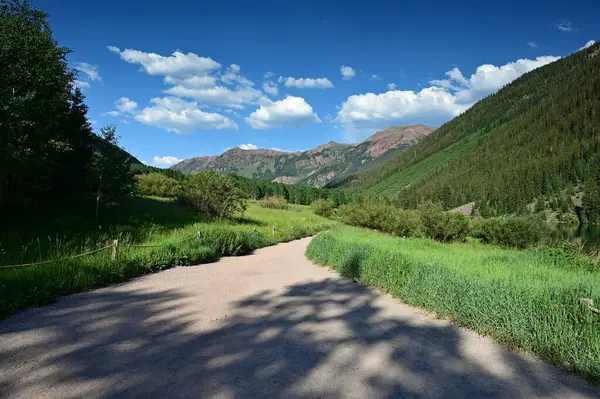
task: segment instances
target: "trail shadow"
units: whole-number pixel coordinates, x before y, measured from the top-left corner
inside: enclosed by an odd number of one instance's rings
[[[211,329],[202,305],[179,291],[128,291],[127,286],[70,297],[51,306],[24,312],[0,324],[0,397],[28,396],[119,397],[183,397],[206,398],[215,396],[247,398],[310,397],[417,397],[440,398],[473,397],[514,397],[599,395],[600,391],[550,367],[506,351],[495,353],[499,366],[492,366],[465,349],[466,337],[460,329],[446,323],[419,323],[414,317],[400,316],[381,306],[382,301],[389,300],[374,291],[343,279],[331,278],[289,286],[283,292],[265,291],[234,302]]]

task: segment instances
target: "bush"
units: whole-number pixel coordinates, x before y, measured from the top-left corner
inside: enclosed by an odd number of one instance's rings
[[[264,199],[260,201],[260,205],[264,208],[277,209],[289,209],[290,205],[284,197],[278,196],[269,196],[264,198]]]
[[[182,203],[191,207],[199,213],[207,216],[221,218],[231,218],[238,212],[243,212],[247,206],[245,197],[242,191],[237,188],[227,177],[221,176],[211,171],[208,171],[189,176],[185,180],[182,189],[182,193],[179,198]]]
[[[342,206],[338,212],[338,216],[341,222],[350,225],[369,228],[399,236],[414,236],[419,234],[420,226],[420,221],[418,215],[413,211],[401,210],[377,200],[364,198],[349,204]]]
[[[181,184],[177,180],[168,177],[160,173],[148,173],[150,174],[136,175],[136,189],[139,194],[143,195],[163,197],[171,198],[178,197],[181,193]]]
[[[523,248],[531,247],[540,243],[544,236],[548,234],[549,230],[545,223],[539,218],[532,216],[511,216],[509,217],[499,217],[486,219],[480,223],[473,232],[472,236],[480,239],[484,242],[503,245],[508,247]]]
[[[335,207],[332,201],[328,199],[316,199],[311,205],[313,212],[318,215],[328,218],[332,216],[335,209]]]
[[[469,232],[469,218],[464,214],[457,212],[444,212],[441,205],[429,201],[419,205],[418,210],[421,222],[422,232],[428,237],[442,242],[455,241],[464,241]]]

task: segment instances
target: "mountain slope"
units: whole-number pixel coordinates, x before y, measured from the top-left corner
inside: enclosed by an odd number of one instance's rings
[[[170,168],[186,173],[197,173],[201,171],[210,169],[221,173],[234,174],[255,179],[270,180],[283,183],[298,184],[321,187],[327,184],[333,179],[342,175],[367,169],[375,164],[378,159],[392,156],[409,146],[414,144],[435,130],[422,124],[403,127],[392,127],[377,133],[360,143],[354,144],[343,144],[332,141],[310,150],[302,152],[284,152],[264,149],[248,150],[233,148],[218,156],[209,156],[186,159]]]
[[[538,197],[560,195],[566,188],[583,184],[593,176],[600,162],[600,43],[588,48],[524,75],[501,90],[476,104],[462,115],[445,124],[432,134],[391,161],[360,174],[349,176],[330,185],[370,194],[387,196],[398,200],[400,205],[410,207],[425,199],[440,200],[448,209],[475,200],[481,212],[487,214],[519,212]]]

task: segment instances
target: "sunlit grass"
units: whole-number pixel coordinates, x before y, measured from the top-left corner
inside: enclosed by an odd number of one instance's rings
[[[592,380],[600,383],[600,317],[580,306],[579,298],[589,298],[600,302],[600,272],[595,264],[588,259],[556,250],[542,249],[523,251],[511,250],[475,242],[445,244],[423,239],[404,239],[352,228],[340,228],[317,236],[309,245],[307,256],[317,263],[330,265],[343,274],[360,279],[365,284],[376,286],[409,303],[436,312],[440,317],[449,318],[478,332],[489,335],[506,344],[530,351],[549,361],[563,365]]]
[[[62,259],[111,244],[117,238],[119,251],[116,261],[111,260],[112,248],[92,255],[48,264],[11,269],[0,269],[0,319],[23,307],[48,303],[58,296],[128,279],[132,277],[178,265],[188,265],[212,261],[222,256],[241,255],[262,247],[311,235],[331,227],[334,222],[313,214],[307,206],[294,205],[288,210],[276,210],[263,208],[251,201],[245,213],[232,221],[212,220],[195,214],[189,209],[169,200],[148,197],[134,199],[118,209],[107,211],[99,227],[95,224],[93,208],[88,207],[69,213],[69,222],[36,219],[32,216],[26,223],[16,224],[0,234],[0,266]],[[134,248],[130,245],[162,245],[157,247]],[[200,240],[195,237],[200,231]]]

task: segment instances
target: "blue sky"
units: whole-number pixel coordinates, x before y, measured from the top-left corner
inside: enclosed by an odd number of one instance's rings
[[[74,50],[68,61],[80,70],[78,83],[85,93],[94,129],[106,124],[117,124],[122,145],[140,160],[163,167],[188,157],[217,154],[235,146],[299,150],[308,149],[332,140],[347,142],[360,141],[374,132],[393,125],[415,124],[440,125],[522,74],[578,50],[591,41],[600,38],[598,1],[530,1],[476,2],[390,1],[386,2],[274,1],[122,1],[38,0],[33,3],[49,12],[56,40]]]

